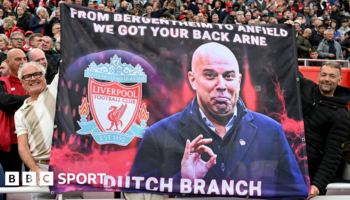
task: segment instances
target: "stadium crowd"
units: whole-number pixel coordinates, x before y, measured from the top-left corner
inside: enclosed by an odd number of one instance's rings
[[[231,24],[245,24],[249,25],[266,24],[281,24],[293,21],[299,58],[304,58],[338,60],[350,60],[350,11],[349,0],[331,0],[327,1],[315,0],[285,0],[277,2],[273,0],[239,0],[235,1],[225,0],[217,0],[201,2],[194,0],[190,2],[183,0],[103,0],[99,2],[95,0],[68,0],[64,1],[54,0],[0,0],[0,150],[0,162],[4,171],[22,171],[22,164],[25,163],[28,170],[39,172],[47,168],[51,145],[37,145],[51,143],[50,137],[36,138],[32,136],[39,133],[34,131],[45,126],[45,130],[53,130],[53,122],[43,122],[51,119],[50,114],[54,112],[55,106],[44,100],[52,94],[54,99],[56,90],[47,86],[52,83],[57,85],[57,79],[61,58],[60,54],[61,40],[60,7],[61,3],[74,4],[97,10],[155,18],[184,21]],[[328,107],[316,108],[321,110],[318,114],[314,114],[312,120],[316,121],[327,115],[327,119],[322,119],[319,125],[315,125],[314,121],[305,122],[306,130],[306,135],[310,135],[316,147],[311,144],[308,150],[308,157],[314,163],[309,162],[312,186],[309,198],[326,192],[325,187],[334,177],[341,159],[345,138],[348,137],[343,157],[346,162],[350,163],[350,140],[348,134],[350,121],[348,115],[344,115],[346,105],[349,100],[347,96],[341,100],[327,99],[334,108],[331,112]],[[303,111],[316,112],[308,108],[316,104],[309,93],[312,90],[317,90],[318,86],[303,79]],[[321,148],[325,154],[332,152],[331,156],[327,157],[329,161],[323,162],[323,155],[314,156]],[[339,83],[337,78],[330,81],[333,87],[331,95],[336,97],[335,89]],[[43,121],[36,124],[27,117],[32,111],[32,116],[40,117]],[[42,108],[35,108],[35,101],[43,101],[42,104],[48,104],[47,109]],[[323,121],[339,115],[342,121]],[[341,70],[339,66],[332,62],[326,65],[332,68]],[[308,62],[309,66],[321,66],[322,62]],[[334,126],[334,129],[318,129],[323,124],[327,124],[327,128]],[[321,98],[327,94],[320,91],[316,98]],[[0,173],[0,187],[3,183],[3,174]],[[339,137],[329,136],[334,130]],[[36,90],[30,89],[37,84],[41,86]],[[319,132],[323,132],[322,138],[318,137]],[[14,115],[19,110],[23,113]],[[29,110],[32,105],[35,111]],[[24,64],[30,61],[34,61],[30,64]],[[314,150],[309,156],[310,149]],[[313,126],[319,127],[313,130]]]

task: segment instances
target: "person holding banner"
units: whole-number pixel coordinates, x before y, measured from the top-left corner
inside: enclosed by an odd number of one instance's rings
[[[55,77],[51,85],[47,85],[45,77],[46,71],[45,67],[35,62],[30,62],[19,66],[18,75],[24,88],[29,93],[30,97],[26,99],[21,107],[16,111],[15,116],[16,133],[18,140],[18,149],[20,157],[32,172],[36,172],[36,179],[37,183],[41,188],[40,181],[40,172],[48,171],[49,167],[51,147],[54,127],[54,119],[56,106],[56,102],[58,79],[58,73]],[[31,193],[31,200],[50,199],[56,199],[55,195],[40,193]],[[76,196],[82,199],[82,192],[72,192],[74,193],[64,194],[64,196]],[[33,49],[40,51],[39,49]]]
[[[173,181],[173,193],[177,194],[184,193],[190,193],[202,195],[227,195],[227,190],[218,189],[215,193],[211,190],[213,181],[218,184],[217,188],[223,188],[227,181],[233,181],[238,189],[240,183],[244,190],[236,189],[228,192],[231,195],[275,197],[305,197],[309,194],[304,180],[295,158],[286,139],[281,125],[271,118],[247,109],[239,95],[242,76],[239,71],[239,66],[234,54],[226,46],[213,42],[204,44],[197,48],[192,57],[192,69],[188,74],[189,82],[197,94],[191,103],[182,111],[152,125],[145,133],[140,145],[129,176],[164,178],[169,181]],[[141,183],[140,189],[146,193],[147,185]],[[141,192],[138,190],[128,189],[132,192]],[[186,185],[194,185],[193,192],[191,187]],[[134,184],[129,188],[135,188]]]

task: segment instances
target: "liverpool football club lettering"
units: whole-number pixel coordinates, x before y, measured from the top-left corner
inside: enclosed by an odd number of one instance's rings
[[[147,83],[147,76],[140,65],[132,66],[121,61],[116,54],[109,63],[96,65],[93,61],[85,71],[85,77],[89,78],[88,93],[88,97],[83,97],[82,104],[79,108],[79,113],[82,119],[78,123],[81,128],[77,133],[82,135],[91,134],[95,141],[99,144],[116,144],[124,146],[128,145],[135,137],[141,138],[146,128],[146,123],[149,116],[145,105],[140,106],[142,95],[142,83]],[[90,110],[94,120],[87,120],[86,118]],[[141,125],[134,123],[137,117],[142,121]],[[130,86],[124,85],[121,83],[137,83]],[[104,80],[110,82],[100,82],[97,80]]]

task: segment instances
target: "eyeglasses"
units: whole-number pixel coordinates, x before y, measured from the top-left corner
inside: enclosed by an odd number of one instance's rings
[[[38,79],[38,78],[42,77],[42,72],[36,72],[32,74],[29,74],[25,75],[21,78],[26,81],[30,81],[34,75],[34,79]]]
[[[19,41],[17,40],[21,41],[24,41],[24,39],[22,38],[12,38],[12,40],[14,40]]]

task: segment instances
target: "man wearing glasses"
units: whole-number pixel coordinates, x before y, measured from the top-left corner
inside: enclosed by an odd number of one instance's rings
[[[36,172],[37,183],[41,188],[39,181],[40,175],[38,173],[48,171],[49,164],[54,122],[55,109],[57,90],[58,77],[56,77],[52,84],[48,86],[44,75],[46,74],[46,68],[40,64],[34,62],[30,62],[20,66],[18,73],[19,78],[25,90],[29,93],[30,97],[25,100],[24,103],[15,114],[16,133],[18,138],[18,149],[20,156],[23,161],[29,168],[32,172]],[[55,197],[48,194],[43,194],[31,193],[32,199],[43,198],[51,199]]]
[[[0,78],[0,162],[4,170],[4,172],[9,171],[13,171],[22,172],[22,160],[20,159],[18,151],[17,138],[15,131],[14,113],[22,106],[24,100],[28,97],[27,93],[22,86],[21,82],[18,77],[18,72],[19,66],[27,62],[27,58],[23,51],[15,48],[10,50],[7,56],[6,63],[10,68],[10,75]]]

